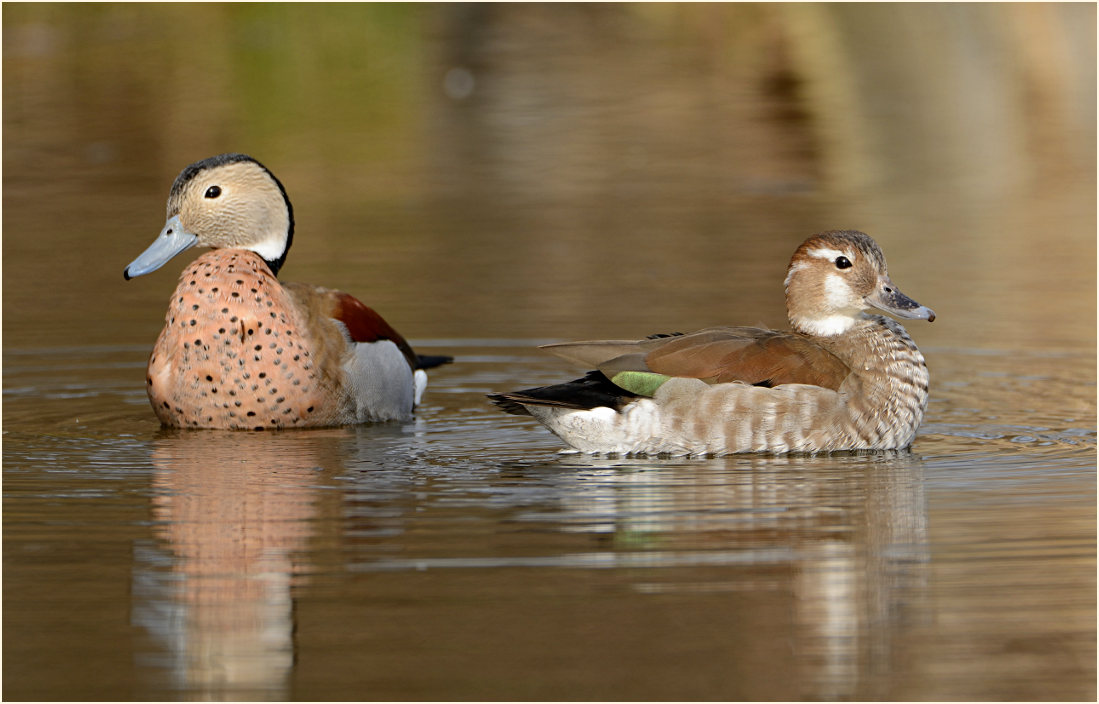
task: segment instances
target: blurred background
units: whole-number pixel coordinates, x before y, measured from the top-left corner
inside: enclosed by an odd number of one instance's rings
[[[121,271],[160,231],[168,187],[183,166],[216,153],[241,150],[259,159],[282,180],[295,207],[298,234],[282,277],[344,288],[378,309],[409,337],[538,338],[633,336],[719,324],[785,324],[781,283],[790,253],[807,235],[827,228],[862,228],[881,242],[900,288],[939,313],[939,321],[918,331],[922,345],[957,342],[998,347],[1095,345],[1096,104],[1095,7],[1091,4],[743,4],[398,4],[6,5],[4,9],[3,293],[5,346],[151,342],[161,325],[165,301],[187,256],[138,281],[123,282]]]
[[[1094,3],[145,4],[3,4],[3,698],[13,700],[337,699],[1095,700],[1096,7]],[[642,336],[719,325],[786,326],[782,283],[790,254],[810,233],[837,228],[864,229],[881,243],[897,286],[939,315],[906,326],[927,357],[932,379],[929,411],[911,452],[657,460],[559,455],[560,442],[530,419],[502,415],[483,394],[564,380],[575,371],[533,348],[549,340]],[[170,183],[188,163],[236,150],[266,164],[288,189],[298,228],[282,277],[344,289],[377,309],[422,352],[456,355],[456,363],[436,371],[413,422],[263,434],[162,430],[149,408],[142,376],[177,276],[195,252],[128,283],[121,272],[161,231]]]

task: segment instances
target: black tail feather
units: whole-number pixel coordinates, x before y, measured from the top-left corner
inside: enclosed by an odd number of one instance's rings
[[[445,355],[417,355],[417,369],[429,369],[453,362],[454,357]]]
[[[486,396],[504,412],[514,415],[531,415],[526,407],[522,404],[521,400],[527,400],[519,393],[512,394],[500,393],[493,393]]]
[[[526,405],[554,406],[578,410],[588,410],[598,407],[606,407],[619,410],[638,396],[615,385],[600,371],[590,371],[582,378],[569,382],[508,393],[488,394],[489,398],[504,411],[516,415],[530,415]]]

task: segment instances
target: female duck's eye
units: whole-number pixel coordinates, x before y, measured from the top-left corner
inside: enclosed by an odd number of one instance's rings
[[[205,193],[205,197],[210,199],[217,198],[221,194],[221,190],[219,186],[214,185],[208,188]]]
[[[848,258],[844,256],[838,256],[834,262],[838,269],[843,269],[849,268],[853,265]]]

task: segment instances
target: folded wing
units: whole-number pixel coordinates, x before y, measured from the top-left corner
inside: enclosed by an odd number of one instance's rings
[[[793,383],[808,384],[837,390],[850,371],[846,364],[822,346],[800,334],[746,327],[721,327],[702,330],[691,334],[654,337],[638,341],[615,340],[560,343],[543,347],[549,352],[584,367],[597,369],[612,380],[625,372],[648,372],[670,377],[696,378],[711,384],[734,382],[770,387]]]

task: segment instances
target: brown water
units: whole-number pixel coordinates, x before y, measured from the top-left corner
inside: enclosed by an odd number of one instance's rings
[[[1082,699],[1096,698],[1095,7],[1084,5],[219,6],[4,5],[3,242],[4,699]],[[837,226],[866,229],[884,246],[895,282],[940,318],[909,326],[933,373],[928,418],[910,453],[665,461],[572,456],[531,420],[497,413],[483,394],[565,379],[572,371],[532,349],[540,341],[685,330],[716,324],[783,324],[781,279],[791,251],[808,233]],[[455,354],[457,363],[436,371],[415,422],[279,434],[160,430],[143,393],[143,369],[184,256],[153,275],[124,283],[120,271],[159,232],[169,183],[187,162],[232,149],[262,159],[288,187],[299,227],[284,276],[347,289],[380,310],[424,352]]]

